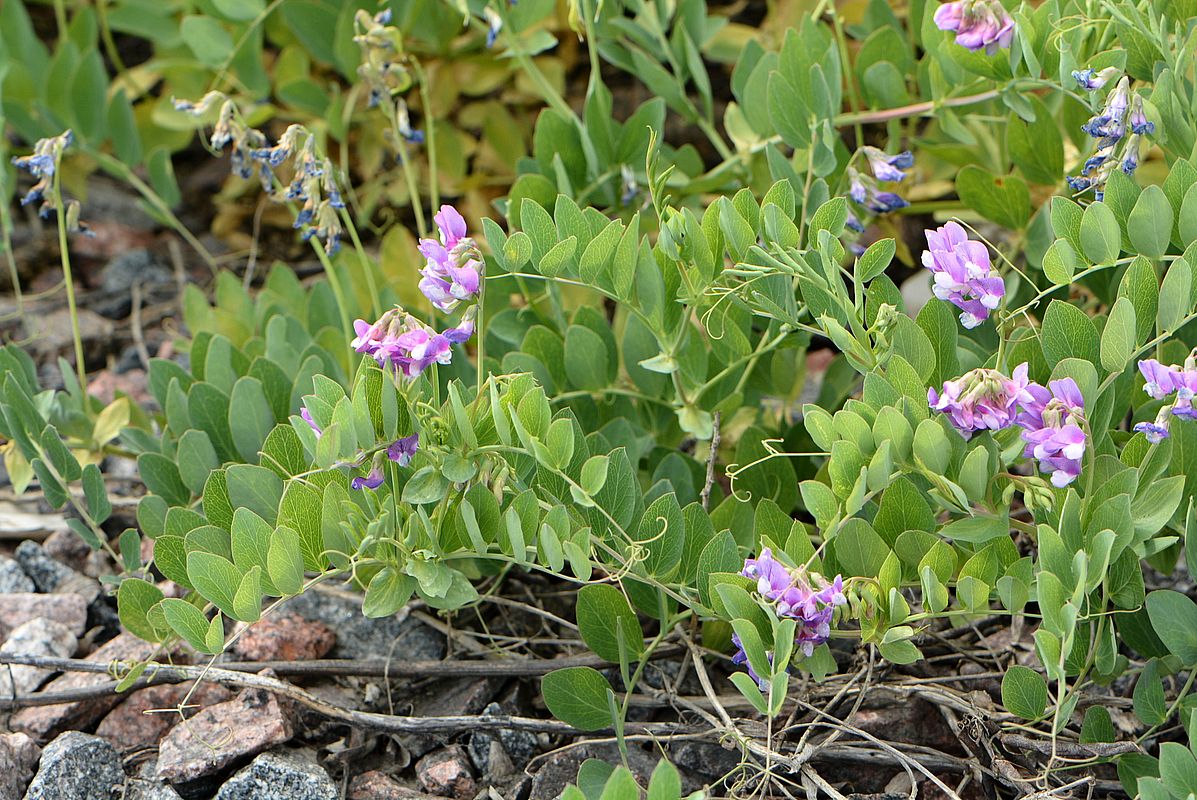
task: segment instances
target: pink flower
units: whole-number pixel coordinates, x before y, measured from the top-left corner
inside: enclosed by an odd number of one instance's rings
[[[466,236],[466,220],[451,206],[444,204],[434,218],[440,233],[440,241],[429,239],[420,239],[419,248],[426,261],[419,288],[436,308],[446,313],[453,311],[460,302],[474,298],[479,292],[482,269],[481,255],[474,240]]]
[[[960,322],[967,328],[975,328],[988,318],[990,312],[998,307],[1006,294],[1003,279],[992,266],[987,248],[983,243],[969,240],[966,231],[956,222],[949,222],[939,229],[925,231],[929,248],[922,255],[923,265],[932,272],[934,277],[933,292],[937,298],[951,302],[961,309]]]
[[[1069,485],[1079,476],[1087,439],[1084,429],[1084,400],[1075,381],[1071,378],[1049,382],[1049,389],[1033,383],[1026,389],[1032,397],[1031,402],[1025,403],[1017,421],[1023,428],[1022,437],[1025,442],[1024,457],[1033,457],[1039,461],[1040,472],[1052,471],[1052,484],[1060,488]]]
[[[942,393],[937,393],[932,387],[928,391],[928,401],[931,408],[948,415],[953,425],[966,440],[979,431],[1004,429],[1015,422],[1019,403],[1033,402],[1034,398],[1028,391],[1028,365],[1024,363],[1015,368],[1010,379],[993,369],[975,369],[957,379],[943,383]]]
[[[998,0],[956,0],[937,7],[933,18],[937,27],[941,30],[956,32],[956,44],[973,51],[984,49],[988,55],[992,55],[1002,48],[1008,48],[1013,40],[1014,22]]]
[[[1177,389],[1176,381],[1181,370],[1174,366],[1165,366],[1155,359],[1139,360],[1139,369],[1145,380],[1144,391],[1151,397],[1157,400],[1162,399]]]
[[[452,342],[445,335],[438,333],[402,309],[390,309],[373,325],[359,319],[354,323],[357,336],[351,344],[357,352],[372,356],[384,368],[389,366],[399,373],[409,377],[416,377],[434,363],[447,364],[452,360]]]
[[[747,559],[741,575],[756,580],[758,593],[773,604],[778,615],[798,620],[796,641],[805,656],[812,655],[814,648],[830,638],[830,629],[835,607],[847,603],[843,590],[843,582],[840,576],[829,582],[821,576],[801,570],[791,570],[773,557],[772,551],[766,547],[756,559]]]

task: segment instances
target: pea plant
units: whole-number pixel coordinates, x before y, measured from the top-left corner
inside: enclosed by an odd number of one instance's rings
[[[231,157],[233,184],[287,208],[323,272],[306,283],[280,261],[257,286],[220,271],[209,293],[190,285],[182,298],[186,360],[152,359],[147,373],[154,406],[98,403],[64,361],[62,390],[42,388],[32,360],[15,345],[1,350],[0,427],[7,471],[18,491],[35,484],[89,544],[112,552],[121,624],[139,638],[216,655],[228,646],[232,621],[250,623],[316,584],[337,582],[360,592],[366,617],[391,617],[413,601],[447,613],[474,605],[518,571],[537,571],[572,588],[580,638],[611,670],[574,666],[547,673],[541,687],[547,710],[580,731],[613,730],[626,758],[626,724],[649,663],[667,645],[686,642],[689,663],[715,704],[726,679],[765,726],[707,714],[707,722],[742,751],[745,792],[780,781],[800,786],[797,737],[783,722],[796,707],[795,682],[822,681],[860,657],[897,673],[921,661],[938,632],[994,618],[1031,642],[1033,664],[1004,665],[1001,725],[1045,744],[1035,779],[1046,789],[1114,757],[1125,791],[1146,798],[1184,797],[1197,789],[1192,686],[1197,673],[1197,606],[1176,580],[1197,552],[1197,99],[1192,73],[1197,5],[1190,0],[962,0],[906,4],[820,2],[781,28],[753,38],[698,0],[563,4],[588,74],[580,104],[565,99],[547,53],[563,44],[556,2],[454,2],[421,19],[389,7],[341,12],[331,41],[313,3],[270,10],[217,2],[220,16],[183,18],[187,47],[218,76],[208,87],[172,78],[169,123]],[[434,23],[521,80],[541,104],[500,196],[489,206],[441,201],[469,194],[439,157],[464,135],[436,116],[424,55]],[[66,238],[80,234],[87,211],[61,194],[73,146],[105,152],[98,122],[82,138],[44,138],[13,164],[39,179],[25,201],[42,200]],[[144,488],[134,529],[109,532],[103,458],[135,458]],[[401,239],[398,273],[370,244],[379,209],[399,191],[420,237]],[[263,18],[291,28],[272,79],[256,84],[234,32],[263,47]],[[1093,687],[1132,693],[1136,747],[1062,751],[1058,744],[1113,745],[1119,735]],[[590,767],[567,796],[640,797],[631,772]],[[603,77],[617,71],[640,79],[653,98],[626,112]],[[117,159],[136,166],[116,123],[129,116],[115,93],[107,117]],[[647,787],[648,797],[680,797],[677,772],[665,762]],[[252,110],[266,94],[321,120]],[[346,85],[312,91],[324,69],[337,69]],[[45,133],[18,115],[12,126],[31,143]],[[725,66],[729,94],[716,104],[715,65]],[[354,181],[385,160],[397,174]],[[806,368],[820,352],[829,358],[816,383]],[[669,142],[673,121],[693,136]]]

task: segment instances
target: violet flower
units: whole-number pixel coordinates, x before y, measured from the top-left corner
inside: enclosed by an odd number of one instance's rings
[[[956,32],[956,44],[973,51],[984,49],[987,55],[992,55],[1002,48],[1008,48],[1012,42],[1014,33],[1014,22],[998,0],[956,0],[937,7],[933,18],[936,25],[940,30]]]
[[[861,150],[868,160],[871,169],[875,178],[881,181],[892,182],[902,181],[906,176],[904,169],[908,169],[913,166],[914,160],[911,152],[907,151],[894,155],[890,155],[875,147],[865,146]]]
[[[400,466],[407,466],[418,449],[419,438],[418,433],[413,433],[412,435],[398,439],[387,448],[387,456],[391,461],[396,463]]]
[[[420,239],[419,248],[426,260],[426,266],[420,271],[423,277],[419,284],[419,288],[438,310],[447,313],[453,311],[461,301],[473,299],[479,293],[482,268],[482,258],[475,241],[467,236],[465,219],[451,206],[444,204],[434,218],[440,233],[440,241],[429,239]]]
[[[1091,68],[1080,70],[1076,70],[1071,73],[1079,88],[1089,91],[1094,91],[1100,89],[1110,80],[1120,73],[1118,68],[1111,66],[1098,71]]]
[[[1157,420],[1156,422],[1141,422],[1136,424],[1133,429],[1137,432],[1143,433],[1148,442],[1153,444],[1158,443],[1170,435],[1168,427]]]
[[[396,308],[388,311],[373,325],[359,319],[354,324],[357,335],[351,344],[355,351],[373,357],[384,369],[388,367],[408,377],[416,377],[434,363],[447,364],[451,362],[452,354],[450,339],[434,330],[403,310]]]
[[[323,432],[322,428],[314,421],[308,409],[305,407],[300,410],[300,416],[313,430],[317,439],[319,439]]]
[[[774,558],[770,549],[764,548],[756,559],[747,559],[741,574],[757,582],[757,591],[763,598],[772,603],[777,615],[797,620],[796,642],[805,656],[810,657],[815,647],[828,640],[835,607],[846,604],[847,600],[844,594],[842,577],[838,576],[830,582],[821,576],[801,570],[791,570]]]
[[[949,222],[938,230],[925,230],[929,249],[922,254],[923,263],[934,275],[933,292],[937,298],[951,302],[961,310],[960,321],[967,328],[975,328],[988,318],[990,312],[998,307],[1006,294],[1003,279],[992,266],[987,248],[983,243],[969,240],[964,229],[956,222]]]
[[[1132,133],[1137,134],[1154,134],[1155,124],[1147,119],[1141,95],[1136,94],[1133,99],[1129,118],[1129,122]]]
[[[1071,377],[1049,382],[1049,388],[1030,383],[1027,390],[1032,397],[1031,401],[1023,404],[1023,410],[1016,421],[1023,427],[1022,438],[1026,442],[1023,457],[1033,457],[1039,461],[1040,472],[1052,472],[1051,483],[1060,489],[1070,484],[1079,476],[1087,439],[1084,429],[1084,402],[1078,386]]]
[[[732,643],[737,649],[731,660],[733,664],[744,666],[749,676],[754,680],[761,691],[767,693],[770,688],[770,683],[769,678],[758,675],[752,667],[749,661],[739,636],[733,633],[732,638]],[[767,655],[770,664],[772,665],[773,661],[773,652],[768,650]]]
[[[1024,363],[1015,368],[1010,379],[995,370],[981,368],[972,370],[959,378],[944,383],[942,393],[937,393],[933,387],[928,389],[928,400],[930,408],[947,414],[953,425],[967,441],[974,433],[984,430],[1001,430],[1013,424],[1017,416],[1019,403],[1033,402],[1034,398],[1028,391],[1028,365]]]
[[[1180,370],[1174,366],[1165,366],[1155,359],[1139,360],[1139,369],[1145,380],[1144,391],[1153,399],[1160,400],[1177,390],[1176,379]]]
[[[1197,369],[1190,363],[1195,359],[1191,356],[1186,361],[1185,368],[1177,372],[1173,382],[1176,392],[1176,400],[1171,412],[1174,416],[1186,418],[1192,420],[1197,420],[1197,409],[1192,402],[1197,393]]]
[[[355,490],[360,490],[364,488],[373,489],[377,489],[384,482],[385,477],[381,469],[375,466],[368,475],[355,477],[351,481],[351,488]]]

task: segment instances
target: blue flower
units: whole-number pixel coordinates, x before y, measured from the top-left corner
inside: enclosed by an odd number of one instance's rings
[[[1134,426],[1134,431],[1139,432],[1144,434],[1148,442],[1155,444],[1170,436],[1169,430],[1166,426],[1151,422],[1140,422]]]
[[[871,196],[867,205],[870,209],[878,213],[885,213],[909,206],[909,202],[895,193],[891,192],[875,192]]]
[[[905,173],[901,170],[913,166],[913,154],[907,151],[891,156],[874,147],[866,146],[861,149],[868,160],[874,176],[879,180],[889,182],[897,182],[905,179]]]

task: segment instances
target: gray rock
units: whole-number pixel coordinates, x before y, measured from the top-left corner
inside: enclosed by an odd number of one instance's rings
[[[445,648],[444,636],[415,620],[395,617],[369,619],[362,614],[360,601],[336,593],[310,590],[286,602],[285,609],[306,619],[322,622],[337,633],[337,643],[328,656],[335,658],[392,658],[396,660],[438,660],[444,658]]]
[[[35,591],[35,586],[31,578],[27,575],[18,562],[5,556],[0,555],[0,593],[29,592]]]
[[[144,248],[134,248],[119,254],[105,265],[100,275],[100,291],[92,298],[91,305],[97,313],[110,318],[123,318],[129,314],[132,300],[131,289],[137,283],[141,283],[143,299],[155,300],[174,292],[174,276],[172,270]]]
[[[41,751],[33,739],[22,733],[0,734],[0,798],[13,799],[21,797],[33,776]]]
[[[18,593],[0,594],[0,637],[6,638],[11,630],[30,620],[40,617],[53,619],[65,625],[77,636],[81,635],[86,628],[87,612],[87,601],[77,594],[51,594],[31,593]]]
[[[740,765],[741,761],[738,750],[729,750],[715,744],[700,742],[681,742],[669,749],[671,760],[680,770],[690,770],[709,778],[724,778]]]
[[[77,646],[76,636],[68,627],[56,621],[38,617],[22,624],[13,630],[0,648],[0,653],[17,654],[46,657],[67,658],[73,655]],[[16,695],[27,694],[34,691],[52,674],[52,670],[26,665],[10,665],[0,672],[0,699],[10,699]]]
[[[318,765],[292,753],[276,752],[267,752],[260,755],[223,785],[214,800],[337,800],[340,794],[336,785],[326,771]]]
[[[78,575],[76,571],[47,554],[39,544],[30,540],[25,540],[17,548],[15,554],[17,560],[23,570],[32,580],[38,592],[51,593],[62,584]]]
[[[492,776],[497,778],[506,777],[510,770],[522,770],[536,754],[540,746],[537,736],[529,731],[515,730],[500,730],[494,733],[484,732],[474,733],[469,742],[470,759],[483,777]],[[499,716],[505,713],[499,703],[490,703],[482,712],[482,716]]]
[[[118,755],[112,745],[102,738],[71,730],[59,736],[43,750],[39,768],[25,796],[25,800],[111,800],[119,796],[125,777]]]
[[[132,779],[127,783],[123,800],[182,800],[181,796],[170,786],[157,781],[138,779]]]

